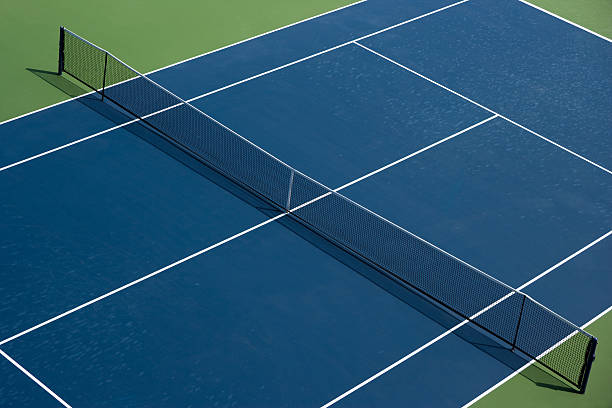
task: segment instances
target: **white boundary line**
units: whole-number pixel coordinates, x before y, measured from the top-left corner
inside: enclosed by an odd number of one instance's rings
[[[66,408],[70,408],[72,407],[56,394],[48,387],[33,375],[16,361],[6,353],[0,349],[0,354],[16,367],[23,373],[38,385]]]
[[[41,153],[27,158],[0,168],[0,172],[25,163],[30,161],[47,155],[85,141],[115,130],[136,122],[140,119],[134,119],[124,123],[107,129],[80,139],[74,141],[57,147],[55,148]]]
[[[413,70],[406,66],[370,48],[357,42],[359,40],[355,40],[354,43],[362,48],[399,67],[457,96],[493,114],[497,115],[501,118],[514,125],[536,136],[586,162],[612,175],[612,171],[596,163],[573,151],[563,146],[516,122],[485,106],[449,88],[418,72]]]
[[[460,323],[426,343],[404,357],[355,386],[327,403],[321,406],[321,408],[327,408],[331,406],[357,390],[368,384],[404,362],[443,338],[466,323]]]
[[[155,271],[115,289],[67,311],[47,320],[5,339],[0,342],[0,346],[42,327],[71,314],[88,306],[126,289],[185,262],[224,244],[275,221],[287,214],[283,213],[258,224],[252,227],[216,243]]]
[[[495,118],[500,117],[517,126],[594,165],[607,172],[612,174],[609,170],[501,115],[382,55],[358,43],[362,40],[465,2],[470,0],[463,0],[447,6],[337,46],[242,80],[188,100],[190,102],[257,78],[347,45],[353,43],[435,84],[488,111],[494,115],[480,122],[438,141],[433,144],[361,177],[334,190],[339,191],[417,155]],[[2,345],[114,294],[224,244],[245,234],[277,220],[287,214],[281,214],[274,217],[158,270],[83,304],[6,339],[0,342]],[[323,406],[322,408],[328,407],[404,362],[466,324],[468,320],[464,321],[436,337],[396,362]],[[367,1],[362,0],[303,20],[302,20],[214,50],[150,71],[143,75],[148,75],[170,67],[232,47],[269,34]],[[139,119],[134,119],[127,122],[17,162],[1,168],[1,171],[29,161],[139,121]],[[66,402],[2,350],[0,354],[67,408],[72,408]],[[523,285],[518,290],[524,288],[610,235],[611,231]],[[79,98],[95,92],[94,91],[56,103],[0,122],[0,126],[4,124]],[[519,1],[584,30],[609,42],[612,40],[523,0]],[[465,406],[468,407],[523,370],[534,362],[532,361]],[[611,310],[611,307],[581,327],[584,328]],[[504,299],[504,297],[476,314],[482,313]]]
[[[321,408],[327,408],[366,385],[392,369],[396,367],[455,331],[470,322],[466,319],[459,323],[453,327],[400,359],[384,369],[378,372],[344,393],[335,398],[329,402],[321,406]],[[519,287],[517,290],[521,290],[583,252],[612,234],[612,230],[588,244],[574,253],[537,276]],[[516,293],[511,293],[493,303],[471,317],[472,320],[479,315],[510,296]],[[581,327],[583,329],[595,320],[605,314],[605,312]],[[522,370],[533,362],[530,362],[516,372],[511,374],[510,378]],[[508,378],[502,381],[506,382]]]
[[[4,121],[0,122],[0,126],[8,123],[40,112],[57,106],[77,99],[84,96],[89,95],[96,91],[91,91],[81,95],[57,102],[29,112],[20,115],[15,117],[4,120]]]
[[[436,13],[469,1],[463,0],[430,12],[349,41],[308,56],[230,84],[187,100],[188,103],[269,74],[307,60],[332,51],[352,43],[436,85],[473,104],[496,115],[514,125],[536,136],[609,174],[612,174],[610,170],[565,147],[522,125],[492,110],[457,92],[409,68],[361,44],[357,42]],[[34,159],[90,139],[94,137],[133,123],[139,120],[136,119],[61,146],[2,167],[0,171],[25,163]],[[202,54],[147,73],[145,75],[209,54],[216,52],[288,27],[358,4],[368,0],[363,0],[335,10],[268,32],[219,49]],[[0,125],[19,118],[17,117],[0,123]],[[43,108],[22,116],[37,112],[47,108]],[[536,7],[522,0],[518,0],[531,6]],[[154,112],[148,116],[158,113]]]
[[[471,0],[462,0],[443,7],[387,27],[371,33],[345,42],[308,56],[291,62],[258,74],[252,76],[228,85],[193,98],[187,101],[191,102],[218,92],[269,74],[288,67],[305,61],[327,53],[351,44],[399,27],[418,20],[470,1]]]
[[[288,213],[284,213],[276,216],[234,235],[190,255],[164,267],[104,294],[31,327],[1,341],[0,346],[51,323],[59,319],[69,315],[90,305],[157,275],[160,273],[172,268],[222,245],[255,230],[260,228],[281,218]],[[454,134],[417,151],[407,156],[381,168],[382,169],[387,169],[393,165],[399,164],[405,160],[430,149],[467,131],[483,124],[495,118],[495,115]],[[331,194],[330,191],[291,210],[294,211],[299,209]],[[334,192],[338,192],[354,184],[354,182],[350,182],[331,191]],[[383,170],[379,169],[357,179],[359,181],[378,173]],[[461,262],[461,260],[430,244],[441,251]]]
[[[186,62],[236,46],[244,43],[291,27],[332,13],[366,2],[368,0],[361,0],[317,15],[271,30],[266,32],[213,50],[167,65],[145,73],[144,75],[148,75]],[[59,105],[79,98],[95,92],[94,90],[85,94],[58,102],[12,118],[0,122],[0,126],[4,124],[39,112]]]
[[[519,374],[533,364],[536,362],[532,360],[505,378],[500,381],[496,384],[463,406],[462,408],[467,408],[471,406],[475,403],[483,398]],[[590,320],[582,326],[582,329],[586,329],[590,325],[608,313],[612,311],[612,305]]]
[[[612,235],[612,230],[611,230],[578,251],[569,256],[553,266],[535,277],[518,288],[518,291],[530,285],[531,284],[560,266],[566,263],[588,249],[611,235]]]
[[[335,50],[353,43],[353,42],[365,39],[423,18],[458,5],[465,3],[470,0],[462,0],[457,2],[421,15],[355,39],[350,40],[346,42],[288,63],[252,76],[217,89],[189,99],[185,102],[190,103],[194,101],[255,79],[272,73],[291,66]],[[86,137],[28,158],[19,161],[0,168],[0,171],[2,171],[56,151],[90,139],[105,133],[111,130],[115,130],[139,120],[135,119],[112,128]],[[151,116],[180,105],[181,104],[177,104],[152,113],[145,116],[145,118]]]
[[[365,175],[354,180],[341,186],[338,190],[344,189],[363,180],[383,171],[413,157],[434,147],[451,139],[456,137],[477,127],[498,117],[498,115],[493,115],[479,122],[464,129],[438,141],[415,152],[378,169],[366,174]]]
[[[334,13],[347,8],[366,2],[368,0],[361,0],[338,8],[294,23],[272,30],[226,46],[183,60],[161,68],[148,72],[146,75],[157,72],[161,70],[175,66],[179,64],[193,60],[211,54],[230,48],[234,46],[239,45],[252,40],[265,36],[275,32],[283,30],[291,27],[314,19],[319,18],[328,14]]]
[[[595,36],[608,42],[612,43],[612,39],[611,39],[589,29],[576,23],[562,17],[549,11],[524,0],[517,0],[526,5],[545,13],[573,26],[585,31]]]
[[[472,320],[511,296],[517,294],[517,292],[513,292],[507,295],[506,295],[470,317],[470,320],[464,320],[413,351],[387,367],[368,378],[349,390],[330,401],[320,408],[327,408],[378,378],[392,369],[396,367],[447,336],[468,323]]]

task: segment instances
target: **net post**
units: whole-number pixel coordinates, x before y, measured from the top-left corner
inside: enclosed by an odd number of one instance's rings
[[[59,47],[58,66],[58,70],[57,75],[61,75],[64,69],[64,50],[65,34],[64,27],[60,25],[59,36]]]
[[[593,361],[595,360],[595,352],[598,341],[596,337],[592,337],[589,342],[585,356],[585,363],[583,367],[583,371],[581,377],[581,382],[579,391],[580,395],[585,393],[587,384],[591,369]]]
[[[291,199],[293,184],[295,171],[292,168],[291,172],[289,184],[287,200],[286,205],[286,210],[289,211],[291,210]]]
[[[105,92],[105,87],[107,68],[108,54],[106,51],[105,54],[104,69],[103,73],[102,90],[101,94],[102,96],[102,100],[104,100]]]
[[[525,303],[527,297],[523,293],[523,298],[522,300],[521,307],[518,320],[514,337],[512,344],[512,350],[514,351],[515,347],[516,349],[516,344],[520,327],[521,322]]]

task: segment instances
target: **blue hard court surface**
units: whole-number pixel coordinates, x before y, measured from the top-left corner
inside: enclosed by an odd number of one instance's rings
[[[460,322],[434,305],[400,287],[166,144],[144,127],[91,94],[0,126],[1,243],[0,330],[0,401],[8,407],[82,407],[194,407],[198,406],[319,407],[333,401],[336,406],[462,406],[513,372],[524,361],[500,352],[489,339],[467,325],[420,348]],[[470,0],[394,28],[390,27],[452,4],[448,1],[371,0],[154,73],[150,76],[237,132],[299,170],[463,260],[516,288],[547,271],[523,290],[580,326],[610,306],[612,242],[608,237],[559,266],[552,267],[610,231],[612,224],[612,114],[612,44],[517,1]],[[18,369],[17,364],[46,386],[46,390]],[[362,382],[399,361],[393,368],[369,382]],[[74,141],[73,145],[33,157]]]

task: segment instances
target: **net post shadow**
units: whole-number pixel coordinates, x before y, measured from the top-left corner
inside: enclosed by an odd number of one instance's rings
[[[102,97],[97,93],[85,88],[79,84],[62,75],[58,75],[58,72],[27,67],[26,70],[46,82],[77,102],[108,119],[117,125],[124,123],[133,118],[102,100]]]

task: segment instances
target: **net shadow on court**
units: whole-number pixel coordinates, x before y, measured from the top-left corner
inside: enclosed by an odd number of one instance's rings
[[[449,330],[464,319],[451,309],[447,310],[444,305],[435,304],[421,294],[406,285],[376,265],[357,257],[333,241],[313,232],[291,216],[281,218],[279,222],[300,236],[373,282],[397,298]],[[173,157],[240,199],[254,206],[268,216],[276,216],[284,211],[242,188],[222,174],[187,153],[160,135],[158,130],[145,122],[139,121],[122,127],[123,128]],[[469,323],[455,330],[454,334],[495,358],[513,370],[521,368],[530,358],[521,354],[476,325]],[[81,96],[76,100],[117,124],[121,124],[133,119],[132,115],[127,115],[95,93],[83,95],[84,91],[72,81],[49,71],[27,69],[31,72],[70,96]],[[533,365],[521,373],[538,385],[569,391],[575,391],[545,371]],[[127,82],[128,86],[131,87],[138,83]],[[121,88],[115,88],[116,93]],[[104,64],[106,71],[106,60]]]

